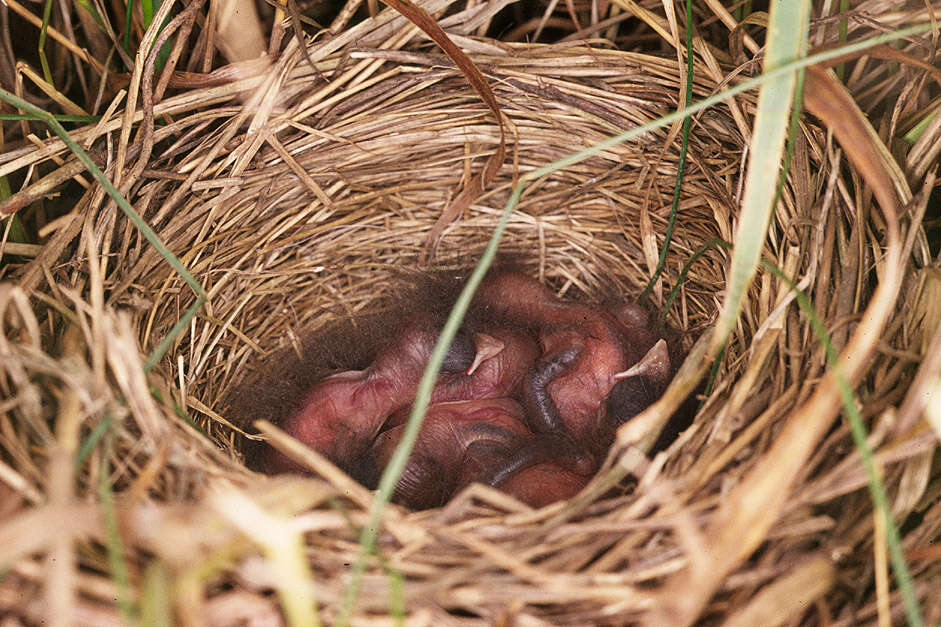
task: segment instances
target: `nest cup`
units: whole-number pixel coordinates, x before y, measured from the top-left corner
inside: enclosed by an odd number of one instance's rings
[[[374,315],[389,307],[415,270],[468,272],[487,244],[512,188],[515,174],[523,174],[622,131],[654,119],[676,107],[668,83],[646,74],[648,59],[581,46],[518,46],[509,54],[478,55],[474,60],[487,69],[511,131],[508,148],[512,156],[486,192],[433,243],[431,230],[446,206],[501,140],[492,115],[457,70],[438,67],[448,61],[439,55],[410,53],[379,67],[389,75],[310,116],[292,117],[297,101],[286,97],[278,106],[291,121],[276,137],[295,164],[287,164],[281,151],[263,144],[238,177],[189,196],[159,230],[211,297],[186,338],[162,361],[163,376],[174,377],[178,357],[183,356],[187,388],[200,404],[225,418],[229,393],[286,346],[299,353],[318,349],[303,338],[338,320]],[[531,184],[513,215],[500,245],[501,257],[550,285],[563,297],[592,301],[636,299],[656,266],[672,200],[678,157],[676,143],[665,146],[666,129],[618,146]],[[684,261],[714,237],[728,237],[732,224],[720,218],[732,215],[730,182],[702,173],[717,166],[698,155],[729,155],[719,168],[736,177],[741,139],[721,112],[711,112],[714,130],[691,137],[692,163],[680,197],[680,217],[665,270],[666,286],[673,286]],[[194,297],[171,268],[146,252],[128,275],[111,277],[117,282],[134,285],[153,305],[138,319],[144,345],[152,345],[172,328]],[[672,325],[697,332],[715,313],[723,253],[702,257],[669,315]],[[231,442],[229,425],[211,418],[204,426],[215,438]],[[220,171],[239,158],[244,143],[216,158]],[[141,194],[165,195],[172,182],[143,184]],[[160,165],[180,170],[199,157],[198,151]],[[573,78],[554,67],[560,57],[581,68]],[[371,51],[359,50],[357,58],[370,58]],[[662,283],[654,294],[662,302]]]
[[[146,525],[140,518],[144,493],[157,502],[183,501],[194,520],[227,510],[214,495],[222,479],[284,517],[315,508],[325,517],[308,530],[319,600],[333,611],[339,604],[358,531],[325,500],[332,495],[363,524],[363,497],[335,473],[286,485],[242,468],[240,450],[255,428],[229,421],[227,396],[269,357],[286,348],[305,350],[303,337],[338,320],[382,312],[395,298],[403,275],[422,268],[466,271],[483,251],[517,176],[675,110],[678,79],[673,61],[585,45],[511,45],[482,41],[469,43],[507,118],[508,158],[494,181],[429,249],[429,236],[443,209],[497,147],[500,137],[495,120],[450,61],[438,54],[357,47],[346,60],[338,51],[317,60],[328,69],[354,63],[358,71],[342,85],[319,82],[296,51],[219,102],[176,111],[173,130],[159,136],[146,171],[129,181],[128,198],[207,292],[210,299],[146,376],[140,361],[170,332],[197,296],[110,204],[90,191],[83,200],[85,215],[73,261],[93,294],[86,303],[78,293],[49,289],[45,297],[72,311],[81,349],[62,349],[22,333],[44,334],[16,298],[7,297],[4,347],[33,375],[54,363],[70,376],[64,388],[89,390],[79,401],[100,424],[103,405],[118,412],[111,455],[115,486],[131,489],[129,547],[136,556],[155,554],[182,573],[193,556],[174,546],[186,533],[167,534],[169,515],[156,509]],[[645,607],[633,585],[657,585],[681,550],[665,522],[643,532],[645,518],[672,497],[649,486],[675,486],[685,501],[709,507],[726,481],[733,482],[769,447],[781,418],[807,394],[801,383],[822,374],[823,358],[796,305],[776,321],[789,331],[767,346],[751,342],[789,294],[789,288],[764,272],[758,277],[694,427],[662,454],[640,488],[578,506],[564,532],[539,532],[549,514],[533,514],[493,495],[441,511],[410,513],[391,507],[381,547],[404,573],[407,608],[443,618],[502,616],[513,603],[548,620],[578,624],[627,620]],[[657,265],[673,197],[679,140],[669,127],[616,146],[530,184],[503,235],[500,254],[566,297],[592,301],[636,298]],[[775,215],[766,251],[789,274],[817,267],[812,303],[841,347],[851,318],[864,308],[868,288],[851,279],[872,262],[856,212],[834,210],[831,192],[845,175],[832,172],[824,133],[808,123],[799,137],[790,179]],[[694,122],[676,226],[653,302],[661,305],[689,259],[715,238],[732,241],[745,141],[728,106],[704,111]],[[849,524],[831,515],[835,507],[865,515],[867,495],[840,486],[839,456],[826,457],[851,442],[845,427],[833,427],[785,519],[826,543]],[[668,314],[668,323],[694,338],[715,319],[723,294],[728,251],[713,247],[692,265]],[[875,358],[874,393],[907,384],[911,378],[899,355]],[[782,528],[765,553],[775,568],[807,548],[808,536]],[[555,588],[527,570],[537,554],[541,571],[564,575],[583,571],[612,577],[609,589],[585,582]],[[388,582],[382,573],[366,576],[360,612],[389,612]],[[719,594],[727,600],[756,591],[766,576],[757,576]],[[255,590],[276,584],[243,572],[233,585]],[[27,484],[43,484],[39,464],[17,462]],[[19,393],[44,386],[46,374],[16,379]],[[41,389],[33,410],[38,417],[52,405],[50,390]],[[719,89],[697,72],[696,99]],[[911,342],[922,341],[921,319],[906,317]],[[741,442],[742,430],[758,421],[763,429]],[[748,112],[752,96],[745,94],[733,106]],[[79,472],[91,484],[98,470]],[[749,395],[736,382],[749,376]],[[902,506],[918,509],[920,496]],[[16,459],[30,459],[24,444]]]

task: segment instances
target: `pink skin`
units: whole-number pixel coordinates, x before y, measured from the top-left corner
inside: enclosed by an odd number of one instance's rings
[[[437,337],[437,331],[418,318],[403,325],[390,346],[380,352],[373,363],[366,370],[341,372],[323,379],[310,389],[299,410],[290,415],[281,425],[283,429],[308,446],[320,452],[342,466],[363,452],[378,432],[387,416],[413,398],[421,372]],[[266,461],[265,469],[270,473],[303,471],[302,467],[276,451],[272,451]]]
[[[535,508],[542,507],[561,500],[566,500],[573,497],[585,487],[593,475],[594,471],[587,473],[567,468],[563,464],[551,463],[537,463],[522,469],[499,485],[500,490],[512,495],[519,500]]]
[[[440,403],[429,407],[409,460],[396,488],[395,500],[414,509],[423,509],[443,505],[457,491],[474,481],[485,481],[495,467],[532,438],[532,434],[526,426],[522,409],[519,404],[509,398],[494,398]],[[385,468],[404,433],[405,425],[400,424],[379,434],[372,449],[372,456],[377,468]]]
[[[485,329],[476,335],[479,362],[471,366],[470,373],[459,375],[441,383],[435,391],[433,402],[513,396],[518,392],[524,378],[539,355],[539,348],[531,335],[525,331],[501,327]]]
[[[629,359],[632,363],[637,361],[641,358],[640,352],[647,350],[655,344],[660,337],[653,332],[647,311],[635,303],[623,303],[609,307],[608,311],[619,324],[619,331],[622,336],[624,345],[635,349],[630,352]]]
[[[656,343],[643,310],[630,304],[608,310],[562,301],[536,280],[517,273],[500,273],[485,280],[475,304],[502,325],[487,327],[452,345],[450,365],[439,376],[419,438],[396,492],[398,501],[415,508],[438,507],[464,486],[476,480],[494,486],[536,507],[573,496],[592,478],[612,428],[650,403],[669,379],[670,365],[665,343]],[[370,472],[385,466],[400,438],[419,380],[438,336],[438,327],[425,317],[414,317],[406,322],[366,370],[342,372],[322,380],[310,390],[301,407],[282,425],[289,433],[343,467]],[[275,451],[266,460],[269,473],[304,470]],[[538,335],[539,345],[525,328]],[[522,399],[526,412],[512,397]]]
[[[615,427],[634,416],[655,400],[669,381],[672,371],[666,343],[656,337],[650,329],[646,312],[638,305],[624,304],[607,310],[580,304],[563,302],[535,280],[517,273],[503,273],[491,277],[482,286],[478,301],[494,315],[521,325],[527,321],[538,331],[543,354],[528,374],[522,389],[522,397],[531,428],[541,436],[496,465],[492,484],[536,507],[571,497],[587,484],[608,447]]]
[[[438,329],[425,318],[416,316],[406,322],[389,345],[378,354],[374,362],[366,370],[342,372],[323,379],[309,391],[300,409],[288,417],[281,427],[308,446],[320,452],[345,469],[351,467],[369,446],[384,425],[393,426],[405,420],[396,416],[387,424],[389,417],[413,402],[421,376],[438,336]],[[504,328],[494,328],[472,335],[476,356],[463,372],[442,372],[432,395],[432,403],[504,396],[514,393],[538,354],[536,343],[528,334]],[[302,467],[276,451],[271,451],[265,461],[265,470],[271,473],[304,471]]]
[[[455,494],[472,482],[481,482],[498,488],[535,508],[573,496],[590,480],[596,469],[593,459],[580,454],[568,443],[548,436],[536,438],[525,424],[525,416],[519,404],[507,397],[440,403],[429,408],[410,457],[396,488],[395,501],[414,509],[424,509],[443,505]],[[380,433],[371,451],[376,468],[385,468],[404,434],[405,424]]]
[[[523,381],[539,354],[539,349],[535,341],[526,331],[494,326],[473,335],[477,352],[474,361],[466,371],[440,378],[432,393],[431,404],[446,402],[515,396],[519,391]],[[384,426],[389,427],[396,426],[408,418],[407,411],[391,416]]]
[[[540,338],[543,348],[544,359],[549,360],[565,351],[576,349],[577,353],[570,365],[547,385],[547,389],[569,434],[578,441],[588,441],[598,429],[601,416],[599,408],[616,383],[615,375],[627,368],[629,362],[615,324],[602,310],[576,304],[569,304],[552,311],[554,322],[549,323],[540,331]]]
[[[556,432],[561,428],[577,442],[590,443],[602,427],[604,418],[603,403],[619,379],[618,375],[642,358],[655,340],[646,328],[646,319],[641,309],[634,306],[625,306],[610,312],[600,308],[561,301],[547,288],[534,279],[520,273],[506,272],[489,277],[481,287],[478,302],[488,308],[492,314],[518,324],[531,324],[538,331],[543,357],[536,364],[528,385],[524,386],[524,398],[534,420],[533,429],[544,432]]]

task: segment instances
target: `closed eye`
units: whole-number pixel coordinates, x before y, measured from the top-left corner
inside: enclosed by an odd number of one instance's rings
[[[467,371],[473,363],[476,355],[476,346],[470,334],[463,327],[458,331],[448,350],[442,363],[441,371],[447,373],[459,373]]]

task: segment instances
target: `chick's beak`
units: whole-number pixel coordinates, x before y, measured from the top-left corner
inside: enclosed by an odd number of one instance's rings
[[[464,374],[470,375],[474,373],[481,363],[497,355],[505,348],[505,343],[485,333],[474,333],[474,341],[476,349],[476,354],[473,362]]]
[[[635,376],[645,376],[652,380],[659,382],[665,382],[669,380],[670,372],[670,359],[667,345],[664,339],[660,339],[640,360],[627,370],[614,375],[614,380],[618,381]]]

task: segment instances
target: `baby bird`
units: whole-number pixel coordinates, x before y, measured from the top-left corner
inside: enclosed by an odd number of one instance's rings
[[[582,454],[568,440],[545,436],[536,436],[527,428],[522,406],[506,397],[440,403],[429,407],[414,447],[394,493],[395,501],[414,509],[424,509],[443,505],[462,489],[476,481],[499,489],[534,507],[538,507],[573,496],[589,481],[596,469],[592,459]],[[370,455],[376,482],[379,473],[389,462],[404,433],[405,425],[400,424],[379,434]]]
[[[473,333],[476,351],[472,365],[460,374],[440,379],[433,393],[432,402],[493,398],[516,395],[539,354],[539,347],[533,335],[525,329],[508,326],[497,327],[487,326]]]
[[[645,409],[661,396],[670,382],[673,372],[670,356],[665,340],[659,339],[641,359],[625,372],[615,375],[618,380],[607,399],[607,414],[614,422],[614,426],[619,426]]]
[[[398,502],[414,509],[424,509],[443,505],[459,490],[472,482],[484,480],[493,474],[493,469],[531,440],[532,434],[526,426],[522,408],[513,400],[504,397],[439,403],[429,407],[414,447],[396,488],[394,498]],[[377,437],[370,456],[375,464],[375,473],[387,465],[400,441],[405,429],[404,423],[383,432]]]
[[[416,510],[443,505],[459,490],[475,481],[496,487],[535,507],[571,497],[588,483],[606,452],[616,428],[659,398],[672,376],[671,351],[652,329],[643,308],[628,304],[605,308],[563,301],[536,280],[520,273],[503,271],[486,277],[463,325],[450,345],[431,396],[431,402],[414,448],[396,488],[395,500]],[[382,343],[375,355],[357,362],[361,370],[346,370],[294,388],[297,394],[279,424],[288,433],[325,456],[372,488],[402,437],[421,376],[440,333],[444,315],[440,302],[406,315],[389,336],[380,333]],[[256,464],[268,473],[304,472],[304,468],[267,446]],[[427,292],[450,293],[451,288]]]
[[[388,417],[398,410],[411,404],[423,371],[439,334],[437,322],[431,316],[413,315],[405,320],[393,336],[391,342],[380,350],[372,364],[363,370],[344,371],[327,377],[315,384],[304,396],[299,407],[280,424],[283,429],[308,446],[322,453],[344,469],[350,469],[361,454],[369,447]],[[471,335],[463,331],[456,336],[445,358],[441,371],[441,380],[461,376],[476,365],[477,348]],[[263,459],[263,470],[270,473],[301,471],[301,467],[273,449]]]
[[[589,472],[572,468],[557,462],[533,462],[494,486],[534,508],[540,508],[558,501],[570,499],[580,492],[588,483],[597,469],[593,467]]]
[[[482,284],[477,303],[494,316],[522,325],[529,325],[538,333],[542,354],[523,385],[523,396],[533,430],[542,433],[556,433],[563,429],[576,441],[595,449],[602,449],[607,444],[595,441],[606,431],[605,401],[619,380],[628,376],[629,367],[641,361],[656,341],[643,323],[642,310],[625,306],[617,315],[602,308],[561,301],[547,288],[534,279],[516,272],[503,272],[490,277]]]
[[[320,452],[344,469],[356,473],[362,457],[382,428],[395,426],[408,415],[400,410],[411,407],[422,374],[439,335],[438,320],[429,316],[414,315],[404,322],[388,344],[380,350],[372,364],[364,370],[339,372],[316,383],[305,396],[300,407],[282,423],[282,428],[302,442]],[[477,332],[462,328],[455,337],[446,355],[431,399],[431,403],[502,397],[515,393],[539,352],[535,340],[525,331],[502,327]],[[272,449],[266,457],[263,469],[270,473],[303,471],[300,466]]]

